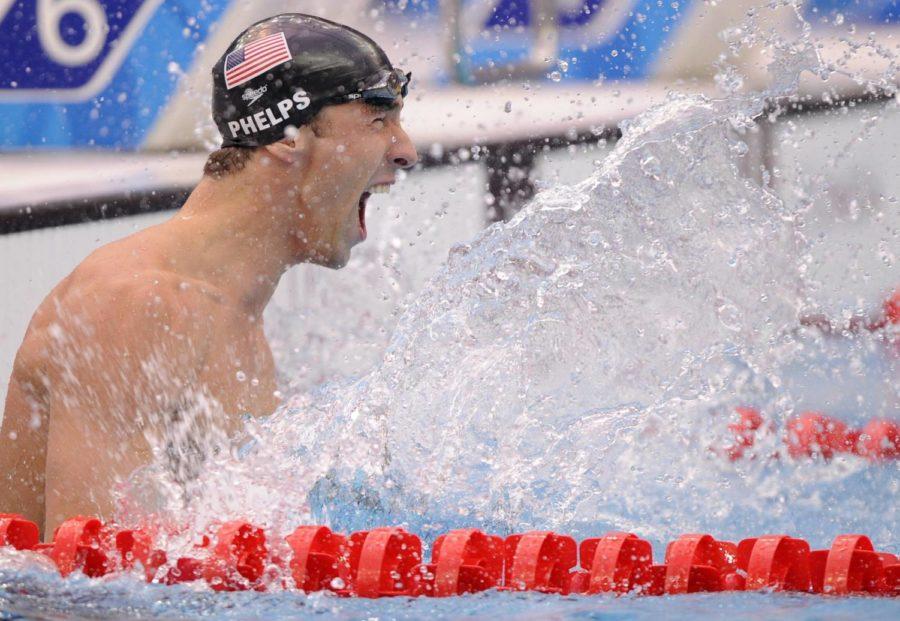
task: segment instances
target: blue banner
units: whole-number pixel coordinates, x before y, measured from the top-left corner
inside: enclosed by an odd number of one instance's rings
[[[548,67],[548,73],[555,80],[618,80],[642,79],[649,76],[664,46],[679,29],[682,16],[690,7],[692,0],[658,2],[651,0],[581,0],[561,9],[556,17],[559,28],[559,43],[558,58],[564,61],[560,67]],[[498,26],[502,32],[505,25],[508,30],[531,25],[530,3],[520,0],[498,0],[484,27],[488,32]],[[523,41],[501,50],[492,45],[470,46],[469,62],[475,65],[501,64],[526,57],[532,44]]]
[[[809,0],[806,6],[806,16],[814,26],[821,24],[821,19],[825,19],[825,24],[839,26],[843,24],[868,24],[872,25],[883,24],[900,24],[900,0]]]
[[[227,1],[193,0],[166,1],[158,0],[0,0],[0,104],[0,147],[100,147],[133,148],[140,146],[177,86],[180,73],[191,66],[198,44],[206,39],[210,26],[220,17]]]
[[[212,27],[233,0],[0,0],[0,148],[141,148],[178,87],[180,77],[192,68],[198,46],[205,42]],[[439,0],[370,0],[365,11],[385,17],[391,36],[402,37],[416,29],[428,35],[421,38],[417,54],[431,59],[433,81],[477,82],[478,69],[515,65],[545,55],[546,70],[531,78],[559,81],[642,80],[651,78],[662,60],[664,48],[679,33],[690,27],[695,0],[559,0],[555,19],[556,37],[551,50],[536,52],[535,17],[530,0],[462,0],[456,63],[449,62],[444,40],[446,29]],[[900,0],[808,0],[804,11],[813,26],[900,24]]]
[[[651,75],[667,42],[682,28],[683,17],[696,0],[560,0],[554,22],[558,40],[547,65],[547,77],[554,80],[620,80],[643,79]],[[517,65],[529,58],[535,49],[535,25],[534,4],[529,0],[463,0],[461,6],[457,66],[452,68],[456,80],[476,84],[475,74],[479,69]],[[438,0],[373,0],[372,6],[382,8],[387,15],[401,16],[421,28],[443,29],[448,26],[440,21],[441,12]],[[441,41],[444,33],[436,33],[436,40]]]

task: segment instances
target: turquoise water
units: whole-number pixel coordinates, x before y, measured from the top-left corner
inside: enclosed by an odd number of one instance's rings
[[[489,592],[446,599],[402,598],[377,600],[343,599],[322,595],[195,592],[186,587],[145,586],[121,579],[87,585],[85,580],[64,581],[20,574],[12,576],[0,570],[0,619],[143,619],[320,619],[352,620],[435,619],[519,619],[523,620],[564,619],[691,619],[699,617],[740,620],[897,619],[900,614],[900,599],[850,598],[840,599],[790,594],[738,593],[636,598],[629,597],[579,596],[564,597],[529,593],[505,593]]]

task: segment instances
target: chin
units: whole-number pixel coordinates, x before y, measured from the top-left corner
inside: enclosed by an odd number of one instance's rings
[[[327,263],[323,264],[325,268],[326,267],[332,269],[340,269],[346,266],[349,261],[349,256],[335,259]]]
[[[324,256],[321,261],[315,261],[320,265],[332,269],[340,269],[346,266],[350,258],[350,247],[347,248],[328,256]]]
[[[305,263],[333,269],[339,269],[345,267],[349,261],[351,248],[349,244],[339,248],[335,248],[330,244],[325,243],[316,248],[308,248],[302,249],[298,247],[298,254],[296,258],[295,264]]]

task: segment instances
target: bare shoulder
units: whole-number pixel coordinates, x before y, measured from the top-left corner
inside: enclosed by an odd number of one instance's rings
[[[180,350],[195,362],[204,355],[204,348],[224,308],[221,295],[207,284],[187,279],[173,272],[117,257],[115,252],[106,252],[102,249],[87,258],[47,296],[33,316],[20,351],[23,365],[31,367],[42,358],[68,353],[88,354],[92,351],[130,350],[136,355],[148,355],[152,349],[164,346],[168,350]]]

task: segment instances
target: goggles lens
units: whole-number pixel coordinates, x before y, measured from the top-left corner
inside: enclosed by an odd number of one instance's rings
[[[399,96],[404,97],[407,95],[409,82],[411,78],[411,72],[404,73],[399,69],[394,69],[378,82],[374,85],[363,90],[353,98],[361,98],[365,101],[386,99],[392,101]]]

